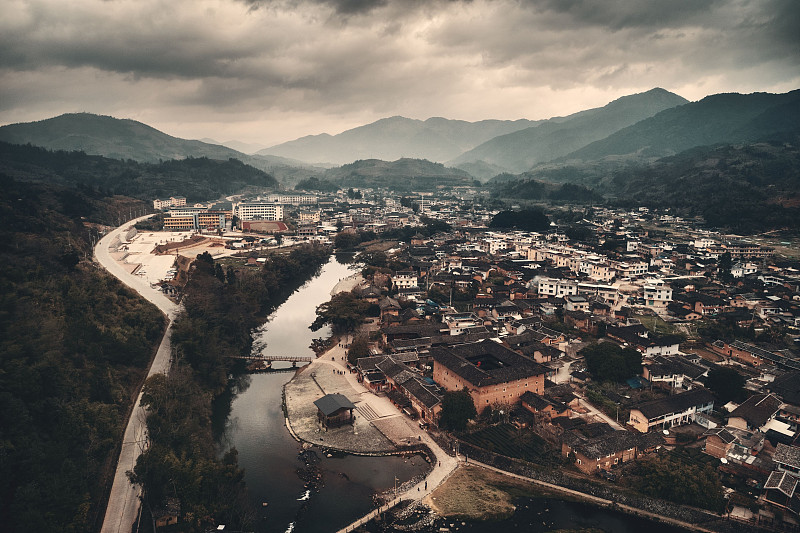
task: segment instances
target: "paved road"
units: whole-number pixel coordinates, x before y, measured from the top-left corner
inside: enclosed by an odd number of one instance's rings
[[[140,487],[132,485],[128,480],[126,472],[133,469],[137,459],[146,445],[145,434],[145,414],[140,405],[141,395],[140,391],[125,430],[124,438],[104,519],[101,533],[130,533],[138,514]],[[97,243],[94,253],[96,261],[124,284],[130,287],[156,306],[167,316],[168,324],[164,337],[148,372],[148,377],[158,373],[166,373],[169,367],[170,357],[170,337],[172,320],[180,308],[159,291],[150,287],[149,283],[138,277],[129,273],[116,261],[111,257],[108,247],[135,223],[150,216],[149,215],[131,221],[110,232]]]

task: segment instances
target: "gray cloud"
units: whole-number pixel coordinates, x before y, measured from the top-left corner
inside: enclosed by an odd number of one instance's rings
[[[241,139],[260,140],[253,116],[282,136],[295,134],[290,126],[276,126],[269,117],[281,117],[316,133],[339,123],[343,129],[358,122],[396,114],[424,118],[435,114],[471,120],[486,118],[540,118],[602,104],[622,95],[662,86],[694,99],[719,91],[788,90],[800,83],[799,9],[795,0],[677,0],[671,3],[618,0],[146,0],[134,2],[101,2],[97,0],[12,0],[7,16],[0,20],[0,122],[37,119],[59,112],[82,110],[127,116],[170,117],[164,121],[179,128],[193,127],[181,116],[191,112],[194,124],[225,129],[233,139],[232,121],[242,122]],[[193,136],[219,137],[214,131],[203,130]]]

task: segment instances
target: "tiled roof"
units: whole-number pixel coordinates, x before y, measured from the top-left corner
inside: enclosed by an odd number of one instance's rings
[[[712,428],[702,434],[707,437],[711,436],[715,436],[721,439],[725,444],[729,444],[735,441],[736,437],[724,427],[718,427]]]
[[[786,445],[782,443],[778,443],[772,459],[777,463],[779,463],[796,468],[800,468],[800,447]]]
[[[428,388],[418,377],[414,377],[414,378],[404,383],[403,387],[407,392],[421,403],[427,408],[431,408],[440,403],[441,399]]]
[[[755,394],[749,398],[732,412],[730,416],[732,418],[738,417],[743,419],[752,427],[761,427],[771,418],[776,414],[782,403],[777,397],[771,394]]]
[[[326,416],[328,416],[343,408],[350,409],[355,408],[355,405],[345,396],[339,393],[335,393],[326,395],[314,402],[318,409]]]
[[[643,403],[638,406],[634,407],[650,420],[669,414],[682,412],[690,408],[713,402],[714,398],[713,394],[707,390],[702,388],[698,388],[690,391]]]
[[[770,475],[764,486],[764,489],[774,489],[778,490],[790,498],[793,496],[799,480],[787,472],[773,471]]]
[[[638,435],[625,431],[614,431],[613,433],[607,434],[575,445],[574,449],[590,459],[600,459],[622,451],[629,450],[637,447],[639,443]]]
[[[480,387],[523,379],[527,377],[542,375],[547,373],[547,368],[491,340],[484,340],[479,342],[448,347],[436,347],[431,349],[431,354],[435,362],[447,368],[475,386]],[[487,370],[480,368],[466,358],[490,354],[502,364],[499,368]]]

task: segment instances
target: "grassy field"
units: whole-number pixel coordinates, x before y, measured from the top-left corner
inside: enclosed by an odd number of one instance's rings
[[[644,326],[650,331],[662,335],[676,333],[675,327],[667,323],[659,317],[650,315],[635,315],[635,318],[639,319]]]
[[[514,511],[513,498],[523,493],[527,493],[536,490],[532,484],[477,467],[467,466],[461,467],[448,478],[446,482],[425,498],[424,503],[433,509],[439,516],[475,520],[501,519],[510,516]]]

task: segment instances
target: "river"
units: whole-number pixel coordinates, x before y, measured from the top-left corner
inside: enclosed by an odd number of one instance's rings
[[[306,465],[298,457],[301,447],[286,430],[282,404],[282,388],[293,376],[292,372],[257,374],[241,378],[242,384],[234,393],[229,413],[217,413],[216,427],[221,428],[220,445],[225,450],[236,446],[240,466],[245,470],[245,480],[258,515],[254,525],[258,532],[329,533],[347,525],[373,509],[373,496],[376,492],[393,489],[395,475],[400,483],[426,471],[429,465],[420,458],[339,456],[325,457],[317,451],[321,461],[318,466],[322,474],[323,485],[318,492],[307,490],[297,471]],[[289,297],[254,334],[254,348],[268,354],[314,355],[310,345],[314,338],[329,336],[328,327],[314,333],[308,329],[315,317],[316,306],[330,299],[330,292],[339,280],[352,274],[352,268],[333,257],[323,267],[318,275]]]
[[[306,465],[298,457],[301,447],[286,430],[282,404],[282,387],[294,376],[293,371],[240,376],[232,394],[232,403],[219,402],[230,409],[216,413],[215,420],[222,452],[235,446],[257,516],[254,523],[255,531],[266,533],[328,533],[336,531],[373,510],[373,494],[392,489],[396,477],[400,483],[426,471],[429,467],[421,458],[338,456],[326,457],[317,451],[323,484],[319,491],[308,491],[298,472]],[[330,335],[328,328],[313,333],[307,328],[314,320],[316,306],[330,299],[330,292],[339,280],[353,273],[351,267],[332,257],[322,268],[319,274],[288,298],[254,334],[254,349],[274,354],[314,355],[309,346],[313,339]],[[523,498],[514,517],[502,522],[454,524],[453,530],[480,533],[500,530],[533,532],[569,528],[597,527],[609,531],[624,533],[646,530],[652,533],[667,533],[681,530],[582,503],[536,498]]]

